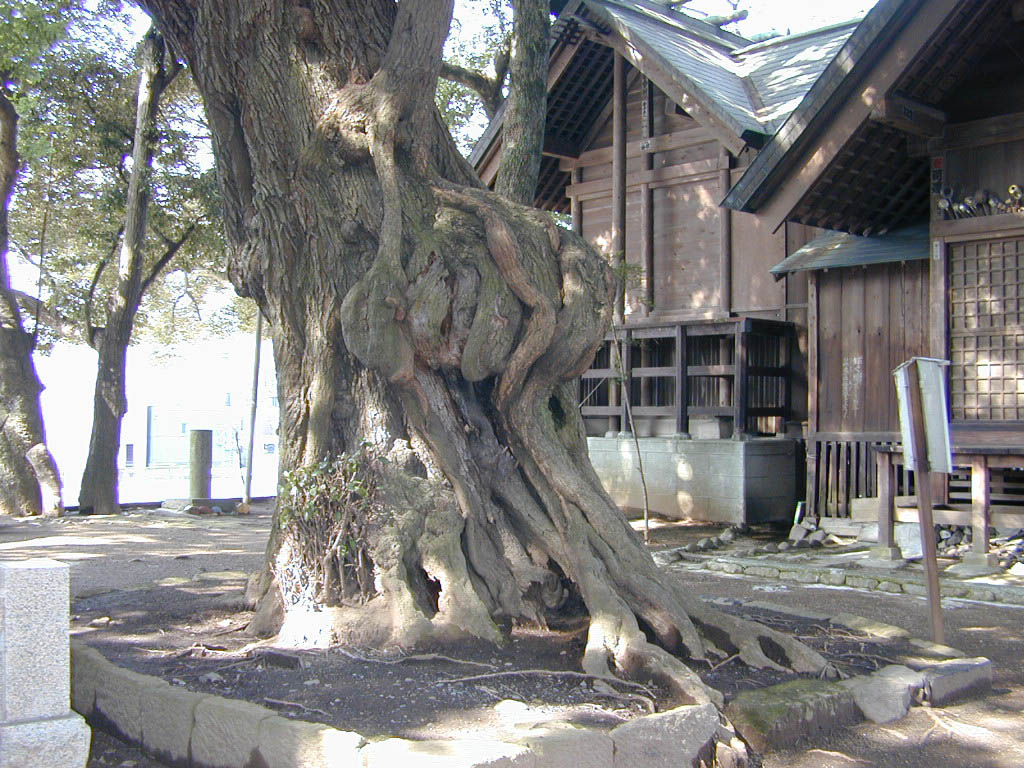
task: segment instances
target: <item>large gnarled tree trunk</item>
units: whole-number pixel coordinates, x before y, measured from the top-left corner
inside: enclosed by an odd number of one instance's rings
[[[376,573],[375,594],[366,605],[311,606],[289,565],[290,548],[276,535],[269,549],[287,604],[284,632],[301,631],[298,619],[318,619],[336,640],[406,647],[459,635],[501,642],[504,626],[540,622],[582,603],[589,618],[585,671],[660,678],[684,701],[716,698],[682,662],[736,653],[749,664],[821,672],[825,660],[785,635],[726,616],[672,587],[600,484],[589,462],[572,379],[587,367],[609,324],[615,282],[605,262],[576,235],[556,227],[550,217],[482,189],[450,140],[431,102],[452,0],[335,0],[315,3],[281,0],[145,0],[165,33],[187,57],[207,107],[222,186],[233,279],[239,291],[256,299],[271,324],[279,382],[281,462],[285,472],[352,449],[363,439],[393,460],[381,468],[381,493],[387,512],[369,520],[361,533]]]
[[[147,215],[150,198],[150,177],[157,136],[156,122],[162,94],[181,68],[167,50],[159,33],[149,32],[142,47],[135,131],[125,217],[118,257],[118,277],[116,286],[109,298],[104,327],[92,326],[91,312],[87,311],[87,339],[99,356],[94,393],[94,413],[88,454],[80,489],[79,502],[82,513],[115,514],[119,512],[117,463],[120,446],[121,423],[126,410],[126,358],[137,312],[147,288],[174,256],[191,233],[190,227],[179,240],[171,242],[147,272],[145,264]],[[91,308],[97,286],[106,262],[102,262],[96,274],[86,308]]]
[[[18,168],[17,137],[17,113],[12,103],[0,91],[0,514],[19,515],[49,514],[60,515],[63,511],[61,484],[54,460],[46,446],[39,396],[42,390],[32,359],[33,339],[24,329],[15,296],[12,291],[7,260],[8,240],[8,206],[15,182]]]

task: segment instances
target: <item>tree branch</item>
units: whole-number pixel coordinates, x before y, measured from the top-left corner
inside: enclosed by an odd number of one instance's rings
[[[177,253],[190,236],[197,226],[199,222],[193,222],[188,226],[183,234],[179,239],[172,241],[164,253],[160,258],[153,266],[141,284],[139,293],[140,297],[144,295],[149,287],[160,273]]]
[[[106,266],[114,259],[119,243],[124,231],[123,224],[114,239],[110,252],[97,264],[84,305],[85,321],[85,336],[88,344],[94,347],[94,339],[97,328],[92,322],[92,308],[96,290]]]
[[[439,76],[444,79],[458,83],[472,90],[479,98],[489,121],[493,120],[502,101],[501,89],[507,69],[508,59],[506,55],[504,71],[500,73],[500,77],[491,79],[481,73],[453,63],[442,61]]]

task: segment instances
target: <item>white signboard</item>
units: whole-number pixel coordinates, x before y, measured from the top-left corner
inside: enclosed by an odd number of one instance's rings
[[[915,455],[911,430],[910,381],[909,368],[916,364],[921,397],[928,468],[933,472],[948,473],[952,472],[951,444],[948,414],[947,380],[945,368],[949,365],[949,361],[932,358],[915,357],[896,368],[893,372],[897,390],[900,424],[902,436],[905,467],[918,470],[918,461]]]

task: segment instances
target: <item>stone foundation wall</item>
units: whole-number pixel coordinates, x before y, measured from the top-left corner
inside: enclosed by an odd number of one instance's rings
[[[786,438],[698,440],[663,437],[649,437],[639,439],[652,513],[675,519],[692,519],[728,523],[750,523],[791,519],[798,499],[797,481],[798,441]],[[635,443],[631,436],[610,438],[588,437],[590,458],[606,489],[620,507],[637,510],[643,506]]]

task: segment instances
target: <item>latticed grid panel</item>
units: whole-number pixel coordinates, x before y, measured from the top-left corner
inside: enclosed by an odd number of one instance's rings
[[[951,352],[950,393],[952,417],[958,420],[1024,420],[1024,238],[953,243],[949,253],[950,275],[950,340]]]

